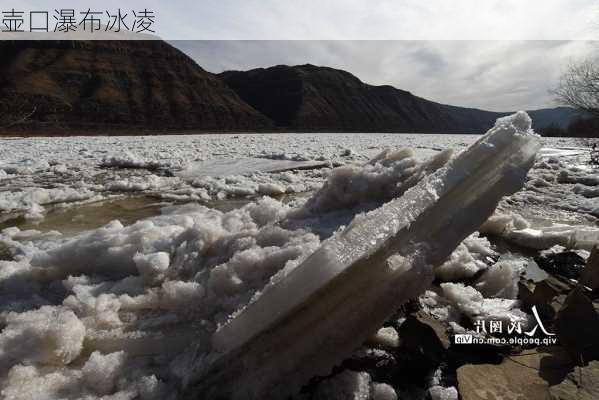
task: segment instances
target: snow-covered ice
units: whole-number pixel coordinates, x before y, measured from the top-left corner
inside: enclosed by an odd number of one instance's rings
[[[480,137],[461,135],[323,134],[229,135],[221,134],[189,136],[32,138],[0,139],[0,374],[0,391],[6,399],[101,399],[177,399],[181,394],[182,382],[202,371],[189,369],[211,359],[212,344],[225,349],[243,342],[243,336],[225,334],[233,319],[270,296],[271,288],[297,274],[302,264],[318,261],[324,275],[339,273],[359,252],[378,247],[418,212],[402,214],[380,206],[396,198],[417,203],[416,210],[444,195],[433,179],[445,170],[453,147],[454,156]],[[528,316],[518,308],[516,283],[523,265],[499,253],[489,240],[498,236],[511,243],[539,250],[557,245],[588,249],[599,235],[593,223],[599,214],[599,172],[586,163],[587,153],[574,139],[542,139],[544,145],[523,189],[501,201],[497,212],[471,236],[446,238],[458,247],[426,274],[419,275],[413,259],[391,258],[390,265],[404,278],[423,283],[404,290],[407,297],[415,297],[434,279],[439,285],[420,295],[419,302],[432,315],[458,329],[462,320],[494,319],[527,321]],[[63,229],[56,217],[74,218],[66,211],[96,206],[98,214],[108,202],[127,200],[133,196],[152,198],[162,206],[139,211],[139,219],[129,216],[95,225],[84,215],[78,230]],[[348,372],[326,381],[316,390],[323,396],[348,388],[352,395],[378,399],[397,399],[394,387],[376,382],[365,372]],[[374,321],[367,337],[385,347],[397,346],[397,332],[381,327]],[[427,390],[432,398],[452,398],[454,389],[436,385]],[[279,304],[281,313],[303,294],[286,291]],[[409,195],[423,179],[428,179],[426,200]],[[331,318],[333,332],[346,322],[342,316]],[[342,237],[349,245],[335,248]],[[361,229],[370,220],[376,227]],[[217,211],[216,204],[232,204]]]
[[[502,118],[486,135],[444,166],[446,159],[438,163],[436,158],[420,165],[431,165],[417,183],[400,196],[365,214],[358,214],[348,226],[323,242],[319,248],[282,279],[277,280],[265,288],[258,298],[216,331],[212,338],[213,352],[207,358],[199,358],[190,365],[202,364],[191,375],[192,382],[208,397],[222,393],[233,398],[260,398],[268,393],[281,397],[292,394],[316,374],[325,374],[340,357],[358,346],[402,304],[426,289],[433,280],[432,267],[444,261],[461,241],[488,218],[501,198],[521,188],[539,147],[538,140],[530,128],[531,122],[527,114],[519,113],[507,118]],[[336,181],[334,172],[330,179],[312,199],[319,199]],[[390,188],[400,188],[412,180],[412,174],[399,174],[401,180]],[[494,316],[501,312],[501,307],[494,304],[491,309],[481,308]],[[389,158],[400,165],[406,157],[402,156]],[[285,352],[270,352],[273,347],[285,347]],[[234,375],[236,383],[235,387],[225,385]],[[382,154],[374,159],[384,162],[387,158]],[[352,335],[341,335],[340,331],[351,331]],[[266,360],[262,355],[265,351],[271,354]]]

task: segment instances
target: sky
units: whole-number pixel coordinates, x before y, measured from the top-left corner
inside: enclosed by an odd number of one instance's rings
[[[310,41],[176,41],[171,43],[193,58],[199,65],[210,72],[217,73],[227,70],[244,70],[283,64],[289,65],[310,64],[338,68],[350,72],[368,84],[379,85],[387,84],[409,91],[418,96],[442,103],[498,111],[529,110],[556,106],[553,95],[549,91],[557,85],[561,74],[570,64],[590,56],[599,49],[594,42],[578,40],[562,41],[553,40],[535,41],[444,41]]]
[[[153,10],[155,35],[176,44],[211,73],[229,69],[245,69],[282,64],[315,64],[345,69],[369,84],[389,84],[426,98],[444,103],[502,111],[548,107],[555,105],[549,90],[554,87],[568,64],[593,56],[597,49],[591,41],[599,39],[599,0],[252,0],[76,0],[4,0],[3,9],[17,8],[24,11],[75,8],[78,14],[82,10],[111,11]],[[103,39],[102,35],[96,33],[91,39]]]
[[[367,39],[394,40],[546,40],[591,39],[597,37],[599,2],[595,0],[296,0],[101,0],[2,0],[2,10],[16,9],[24,11],[75,8],[78,16],[82,10],[100,11],[121,9],[125,12],[148,9],[154,12],[156,34],[165,39],[212,40],[363,40]]]

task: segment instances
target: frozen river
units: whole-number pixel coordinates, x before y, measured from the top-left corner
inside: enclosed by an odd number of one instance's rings
[[[321,186],[332,166],[364,163],[384,149],[412,148],[417,159],[424,159],[446,148],[463,149],[478,138],[474,135],[369,134],[207,134],[185,136],[101,137],[8,138],[0,140],[0,222],[5,227],[13,223],[33,222],[42,219],[50,211],[134,195],[152,199],[147,203],[201,201],[248,198],[262,195],[279,196],[310,192]],[[579,139],[563,138],[545,138],[542,158],[556,157],[567,162],[582,164],[588,159],[588,151]],[[115,210],[106,212],[116,218]],[[141,216],[148,215],[145,208]]]
[[[10,138],[0,140],[0,392],[7,399],[180,399],[184,383],[212,350],[210,337],[232,318],[262,296],[264,289],[283,281],[329,239],[348,240],[345,234],[375,214],[381,221],[370,222],[381,235],[368,238],[368,231],[354,234],[354,241],[367,251],[385,237],[386,224],[394,224],[404,216],[378,211],[416,186],[427,197],[427,190],[417,185],[436,171],[443,171],[449,160],[481,137],[469,135],[372,134],[305,134],[212,134],[183,136]],[[569,247],[585,255],[599,238],[596,221],[599,214],[599,170],[590,164],[589,146],[577,138],[542,139],[542,146],[521,190],[501,201],[494,215],[463,241],[442,265],[428,266],[436,285],[416,298],[422,310],[442,323],[450,333],[464,332],[474,321],[494,318],[525,323],[530,317],[518,307],[518,282],[532,262],[531,252]],[[409,382],[377,382],[365,371],[350,371],[340,380],[323,381],[322,393],[343,391],[347,383],[355,390],[401,397]],[[437,380],[421,384],[423,390],[457,392],[451,385],[453,371],[431,371]],[[376,339],[395,344],[392,326],[400,327],[406,317],[397,315]],[[402,282],[406,291],[422,289],[410,283],[423,279],[416,275]],[[522,133],[508,122],[505,131]],[[324,249],[322,262],[334,263]],[[526,254],[514,252],[509,246],[520,246]],[[505,165],[506,171],[518,171],[519,166]],[[498,238],[508,246],[497,247],[493,240]],[[239,338],[225,335],[226,344]],[[257,315],[270,315],[258,306]]]

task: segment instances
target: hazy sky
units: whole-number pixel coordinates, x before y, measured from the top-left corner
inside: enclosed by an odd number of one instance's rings
[[[172,43],[192,57],[206,70],[216,73],[233,69],[243,70],[280,64],[296,65],[308,63],[339,68],[351,72],[366,83],[378,85],[389,84],[425,98],[443,103],[501,111],[542,108],[556,106],[549,90],[557,84],[560,75],[568,64],[589,56],[598,50],[596,43],[585,41],[439,41],[178,41]]]
[[[507,40],[556,39],[592,39],[596,37],[599,6],[598,0],[294,0],[76,0],[3,0],[3,9],[15,8],[24,11],[75,8],[78,13],[89,8],[93,11],[115,10],[120,9],[130,13],[134,10],[148,9],[154,11],[156,35],[169,40],[182,39],[244,40],[257,39],[329,40],[370,39],[433,40],[446,39],[455,40],[490,39]]]
[[[569,63],[594,54],[597,48],[588,41],[599,39],[599,1],[595,0],[212,0],[80,0],[13,0],[3,1],[4,8],[16,7],[24,11],[76,8],[78,12],[89,8],[96,11],[134,10],[149,9],[154,12],[156,35],[167,40],[190,40],[195,41],[176,44],[211,72],[218,72],[227,69],[244,69],[281,64],[298,64],[309,63],[346,69],[370,84],[390,84],[439,102],[497,110],[546,107],[553,105],[549,89],[555,86],[560,74]]]

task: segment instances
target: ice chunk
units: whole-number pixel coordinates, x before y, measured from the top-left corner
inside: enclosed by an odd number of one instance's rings
[[[32,188],[22,191],[15,192],[7,191],[0,192],[0,211],[24,211],[32,218],[40,216],[45,209],[41,206],[64,202],[73,202],[88,199],[94,196],[93,192],[85,188],[58,187],[49,189],[43,188]]]
[[[372,400],[397,400],[398,398],[396,393],[394,389],[390,385],[383,383],[373,383],[372,388]]]
[[[190,180],[208,176],[216,177],[220,176],[239,175],[260,172],[280,172],[294,170],[321,168],[329,166],[329,162],[317,161],[306,161],[276,160],[261,158],[238,158],[236,159],[226,159],[195,162],[188,165],[182,170],[177,172],[176,175],[184,179]]]
[[[11,261],[0,260],[0,336],[0,381],[7,398],[49,399],[76,398],[96,399],[109,390],[90,387],[81,377],[85,356],[96,351],[106,354],[125,350],[131,362],[136,364],[119,376],[109,395],[113,398],[137,398],[136,389],[142,398],[163,399],[174,392],[175,383],[167,374],[169,363],[196,339],[214,331],[218,323],[243,305],[280,270],[290,270],[319,246],[320,239],[309,231],[284,229],[276,223],[287,214],[289,207],[269,197],[225,213],[194,204],[163,209],[163,214],[126,226],[118,222],[70,237],[55,237],[32,240],[39,232],[9,228],[2,231],[0,257]],[[211,285],[212,273],[223,275],[228,284],[235,278],[239,284],[232,295],[219,284]],[[156,374],[171,384],[164,392],[159,382],[144,380],[145,384],[138,383],[138,377]],[[31,311],[49,303],[63,305],[57,309],[74,318],[61,317],[49,307]],[[100,366],[90,362],[86,371],[99,371]],[[26,373],[31,377],[25,387],[21,379]],[[35,367],[27,370],[17,368],[19,363]],[[75,342],[72,337],[84,326],[84,330]],[[14,369],[13,379],[6,379],[9,368]],[[51,360],[64,354],[65,359]]]
[[[473,321],[479,320],[492,321],[502,321],[507,324],[513,322],[522,324],[522,326],[527,326],[529,320],[527,315],[518,308],[520,304],[517,300],[497,298],[486,299],[479,291],[470,286],[466,286],[461,283],[442,283],[441,287],[446,298],[465,315]]]
[[[520,111],[515,114],[497,119],[495,127],[512,127],[518,131],[529,131],[532,125],[532,121],[530,117],[525,111]]]
[[[454,387],[448,387],[448,388],[440,386],[432,386],[429,390],[431,400],[458,400],[458,390]]]
[[[81,375],[81,371],[63,368],[52,372],[46,372],[33,366],[17,365],[10,370],[3,383],[1,395],[4,400],[42,400],[68,399],[82,398],[78,389]]]
[[[126,357],[125,353],[122,351],[104,355],[97,351],[92,353],[88,360],[83,367],[82,371],[84,380],[87,386],[99,395],[109,394],[113,392],[118,378],[122,375]]]
[[[343,208],[350,208],[362,203],[373,202],[383,202],[398,196],[419,182],[424,176],[433,172],[447,163],[453,152],[449,149],[436,155],[426,162],[420,163],[413,157],[413,153],[407,149],[401,149],[394,152],[387,150],[378,155],[363,166],[351,165],[335,168],[324,185],[306,204],[305,209],[313,213]]]
[[[110,182],[105,185],[105,189],[115,192],[131,192],[166,189],[172,187],[179,180],[178,178],[162,177],[151,174],[143,177],[131,177]]]
[[[469,316],[476,315],[480,315],[482,312],[484,297],[480,292],[473,288],[460,283],[442,283],[441,286],[445,297],[453,304],[464,313]]]
[[[375,335],[371,336],[368,340],[368,343],[372,345],[391,348],[395,348],[399,347],[400,343],[400,339],[397,331],[392,327],[383,327],[377,331]]]
[[[476,289],[482,293],[486,297],[513,299],[517,297],[518,291],[519,273],[520,271],[518,267],[515,263],[508,261],[499,261],[487,269],[474,285]]]
[[[156,252],[147,254],[137,253],[133,258],[134,261],[140,274],[148,284],[155,284],[161,282],[164,278],[170,264],[170,255],[166,252]]]
[[[103,227],[75,237],[43,252],[36,252],[30,263],[35,266],[60,266],[62,274],[97,274],[114,277],[123,277],[129,275],[137,274],[141,261],[134,262],[137,253],[148,253],[169,252],[172,242],[180,234],[196,222],[190,217],[170,215],[149,220],[143,220],[126,227],[118,221],[113,221]]]
[[[371,379],[368,373],[346,370],[337,375],[320,383],[317,388],[314,395],[314,400],[368,400],[370,396],[370,383]]]
[[[488,261],[497,255],[486,238],[480,238],[477,232],[463,241],[450,256],[449,259],[439,266],[435,268],[435,276],[443,281],[455,281],[471,277],[483,269],[487,268]]]
[[[83,324],[73,312],[62,307],[44,306],[39,309],[22,313],[8,313],[6,320],[7,325],[0,335],[0,366],[8,364],[17,360],[21,362],[60,365],[66,365],[73,361],[81,352],[85,335],[85,328]]]
[[[350,225],[321,244],[320,248],[282,279],[266,287],[257,299],[216,332],[212,339],[214,352],[193,363],[192,373],[184,377],[189,391],[209,397],[217,394],[244,399],[262,398],[266,394],[282,397],[296,390],[312,376],[329,372],[331,366],[355,349],[387,319],[402,303],[424,291],[433,280],[432,267],[441,264],[458,244],[491,215],[501,197],[521,188],[539,147],[537,136],[530,130],[530,118],[521,112],[509,118],[503,118],[484,136],[444,167],[427,176],[400,197],[368,213],[356,216]]]
[[[119,154],[113,154],[105,158],[101,163],[101,167],[133,168],[134,169],[139,168],[148,169],[152,170],[161,167],[161,164],[153,160],[147,160],[137,154],[127,150]]]
[[[520,216],[516,214],[499,214],[488,219],[479,229],[481,233],[500,236],[506,240],[520,246],[540,250],[548,249],[554,246],[559,245],[568,248],[582,249],[590,251],[599,240],[599,229],[594,227],[578,225],[554,224],[548,227],[532,228],[529,223]]]
[[[280,185],[273,183],[263,183],[258,186],[258,191],[260,194],[267,195],[280,195],[285,193],[285,188]]]
[[[485,234],[500,235],[508,231],[526,229],[530,228],[530,223],[518,214],[512,213],[513,214],[496,213],[487,220],[479,229],[480,232]]]
[[[460,319],[462,314],[461,314],[460,310],[440,294],[432,290],[428,290],[419,297],[419,302],[424,311],[439,320],[451,323],[457,323]]]
[[[164,307],[168,309],[175,309],[185,307],[195,303],[198,303],[205,294],[205,290],[198,282],[169,281],[162,284]]]
[[[168,394],[168,389],[164,383],[157,379],[155,375],[142,377],[138,382],[137,387],[141,400],[157,400],[166,399]]]

